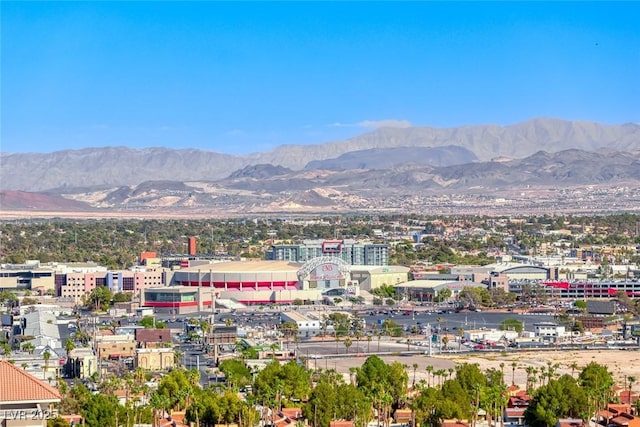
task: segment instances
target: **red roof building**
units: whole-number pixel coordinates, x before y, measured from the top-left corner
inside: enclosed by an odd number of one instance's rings
[[[52,406],[61,400],[61,396],[57,389],[27,373],[23,370],[6,361],[0,361],[0,425],[6,427],[19,426],[24,427],[47,426],[47,419],[54,418],[57,414]]]

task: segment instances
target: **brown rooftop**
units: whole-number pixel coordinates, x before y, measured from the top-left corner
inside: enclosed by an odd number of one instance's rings
[[[35,401],[49,401],[60,400],[61,396],[57,389],[44,382],[39,380],[21,369],[6,361],[0,361],[0,397],[0,403],[12,402]]]

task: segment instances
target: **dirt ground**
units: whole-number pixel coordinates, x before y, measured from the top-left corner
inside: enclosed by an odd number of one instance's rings
[[[573,373],[576,377],[580,370],[592,361],[607,366],[618,385],[624,387],[626,378],[630,376],[640,377],[640,351],[604,350],[576,351],[565,350],[537,352],[533,351],[509,353],[505,355],[500,353],[476,353],[460,355],[441,355],[429,357],[424,355],[400,356],[384,356],[380,357],[387,363],[398,361],[407,366],[409,378],[409,385],[413,383],[414,373],[413,364],[418,365],[415,371],[415,381],[427,380],[427,366],[433,366],[434,370],[451,368],[460,363],[478,363],[482,370],[490,368],[501,369],[499,364],[504,363],[504,374],[506,383],[511,383],[513,374],[512,363],[517,362],[514,379],[516,384],[522,388],[526,387],[526,367],[531,366],[536,368],[547,367],[547,361],[558,365],[556,372],[560,374],[572,374],[571,365],[575,362],[579,368]],[[351,358],[344,358],[309,360],[309,368],[334,369],[348,377],[350,368],[361,366],[365,358],[355,356]]]

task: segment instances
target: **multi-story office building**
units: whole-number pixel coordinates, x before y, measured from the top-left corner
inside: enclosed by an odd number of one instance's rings
[[[107,268],[93,263],[42,263],[37,260],[30,260],[22,264],[4,264],[0,265],[0,290],[29,290],[46,292],[47,291],[57,289],[59,275],[76,274],[87,274],[101,272],[106,274]]]
[[[98,286],[106,286],[113,292],[132,292],[138,295],[142,289],[166,285],[167,281],[166,272],[163,268],[150,268],[133,271],[125,270],[85,273],[60,273],[55,275],[56,294],[61,297],[70,298],[76,301],[80,300],[84,295],[89,294],[92,290]]]
[[[353,265],[388,265],[389,249],[389,244],[380,244],[368,242],[360,242],[350,239],[343,240],[305,240],[300,244],[292,244],[272,245],[266,254],[266,260],[272,260],[301,262],[305,262],[317,257],[333,256],[341,259],[348,264]]]

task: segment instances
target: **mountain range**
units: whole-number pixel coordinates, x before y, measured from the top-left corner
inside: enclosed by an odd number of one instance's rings
[[[28,208],[52,210],[137,209],[228,209],[243,212],[259,212],[297,210],[357,210],[403,203],[417,194],[463,193],[537,187],[591,185],[640,185],[640,126],[633,124],[611,126],[588,122],[571,122],[552,119],[537,119],[506,127],[490,125],[442,129],[422,127],[381,129],[343,141],[323,144],[281,146],[269,152],[238,156],[195,149],[175,150],[165,148],[133,149],[122,147],[92,148],[40,154],[28,153],[0,154],[0,206],[4,210]]]

